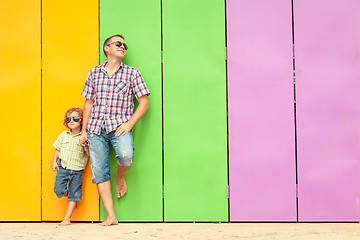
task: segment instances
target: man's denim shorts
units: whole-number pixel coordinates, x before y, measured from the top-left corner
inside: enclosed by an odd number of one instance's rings
[[[68,192],[68,201],[79,201],[83,199],[82,192],[83,172],[84,170],[77,171],[75,170],[70,170],[62,167],[61,165],[61,161],[59,158],[58,164],[59,170],[57,171],[54,189],[54,191],[59,198],[63,197],[66,192]]]
[[[94,134],[88,132],[88,137],[91,168],[92,178],[92,183],[101,183],[107,181],[111,179],[110,170],[109,156],[110,150],[110,144],[112,145],[115,151],[118,163],[124,166],[131,166],[133,162],[134,156],[134,149],[132,133],[130,131],[123,136],[115,137],[115,130],[107,134],[105,124],[102,124],[101,131],[100,135]]]

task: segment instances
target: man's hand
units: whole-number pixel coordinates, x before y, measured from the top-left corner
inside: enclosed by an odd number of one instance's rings
[[[53,161],[52,168],[53,171],[55,171],[59,170],[58,165],[56,161]]]
[[[131,130],[134,125],[129,121],[128,122],[122,123],[117,129],[115,133],[116,138],[117,137],[121,135],[122,136],[131,131]]]
[[[79,138],[79,142],[81,146],[86,147],[87,147],[88,143],[88,137],[87,132],[82,132]]]

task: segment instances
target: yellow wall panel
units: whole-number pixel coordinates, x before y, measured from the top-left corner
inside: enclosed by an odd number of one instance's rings
[[[0,180],[1,184],[0,199],[0,221],[41,221],[41,118],[41,47],[40,43],[41,35],[41,23],[40,0],[19,0],[17,1],[2,1],[0,9],[0,91],[1,112],[0,123],[1,128],[0,149]]]
[[[55,221],[62,220],[66,212],[67,204],[67,198],[58,199],[53,191],[54,184],[56,173],[51,170],[52,157],[54,150],[53,143],[61,132],[66,130],[62,123],[63,116],[67,109],[71,107],[79,107],[83,108],[84,100],[81,94],[88,72],[91,68],[98,64],[98,0],[58,1],[42,0],[42,27],[42,58],[43,72],[42,99],[42,125],[43,129],[42,150],[43,161],[42,176],[42,220],[47,221]],[[72,220],[79,221],[95,221],[99,220],[99,200],[95,184],[91,183],[90,165],[89,163],[84,174],[83,191],[84,200],[80,201],[78,206],[74,213]]]

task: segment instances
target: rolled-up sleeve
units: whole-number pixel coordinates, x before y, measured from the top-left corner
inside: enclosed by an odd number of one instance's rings
[[[88,75],[85,83],[83,91],[81,95],[82,96],[86,98],[91,100],[95,100],[94,91],[94,86],[93,71],[91,70]]]
[[[61,146],[63,139],[63,137],[64,133],[61,133],[54,143],[53,144],[53,145],[56,149],[60,151]]]
[[[150,95],[150,92],[140,72],[138,70],[132,80],[132,89],[134,94],[137,99],[145,95]]]

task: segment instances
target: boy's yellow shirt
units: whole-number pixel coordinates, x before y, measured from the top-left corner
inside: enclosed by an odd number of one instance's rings
[[[53,145],[56,149],[60,151],[59,157],[61,160],[61,167],[72,170],[84,170],[88,160],[88,156],[84,148],[80,145],[79,141],[80,133],[76,135],[72,135],[70,130],[62,132],[56,140]]]

